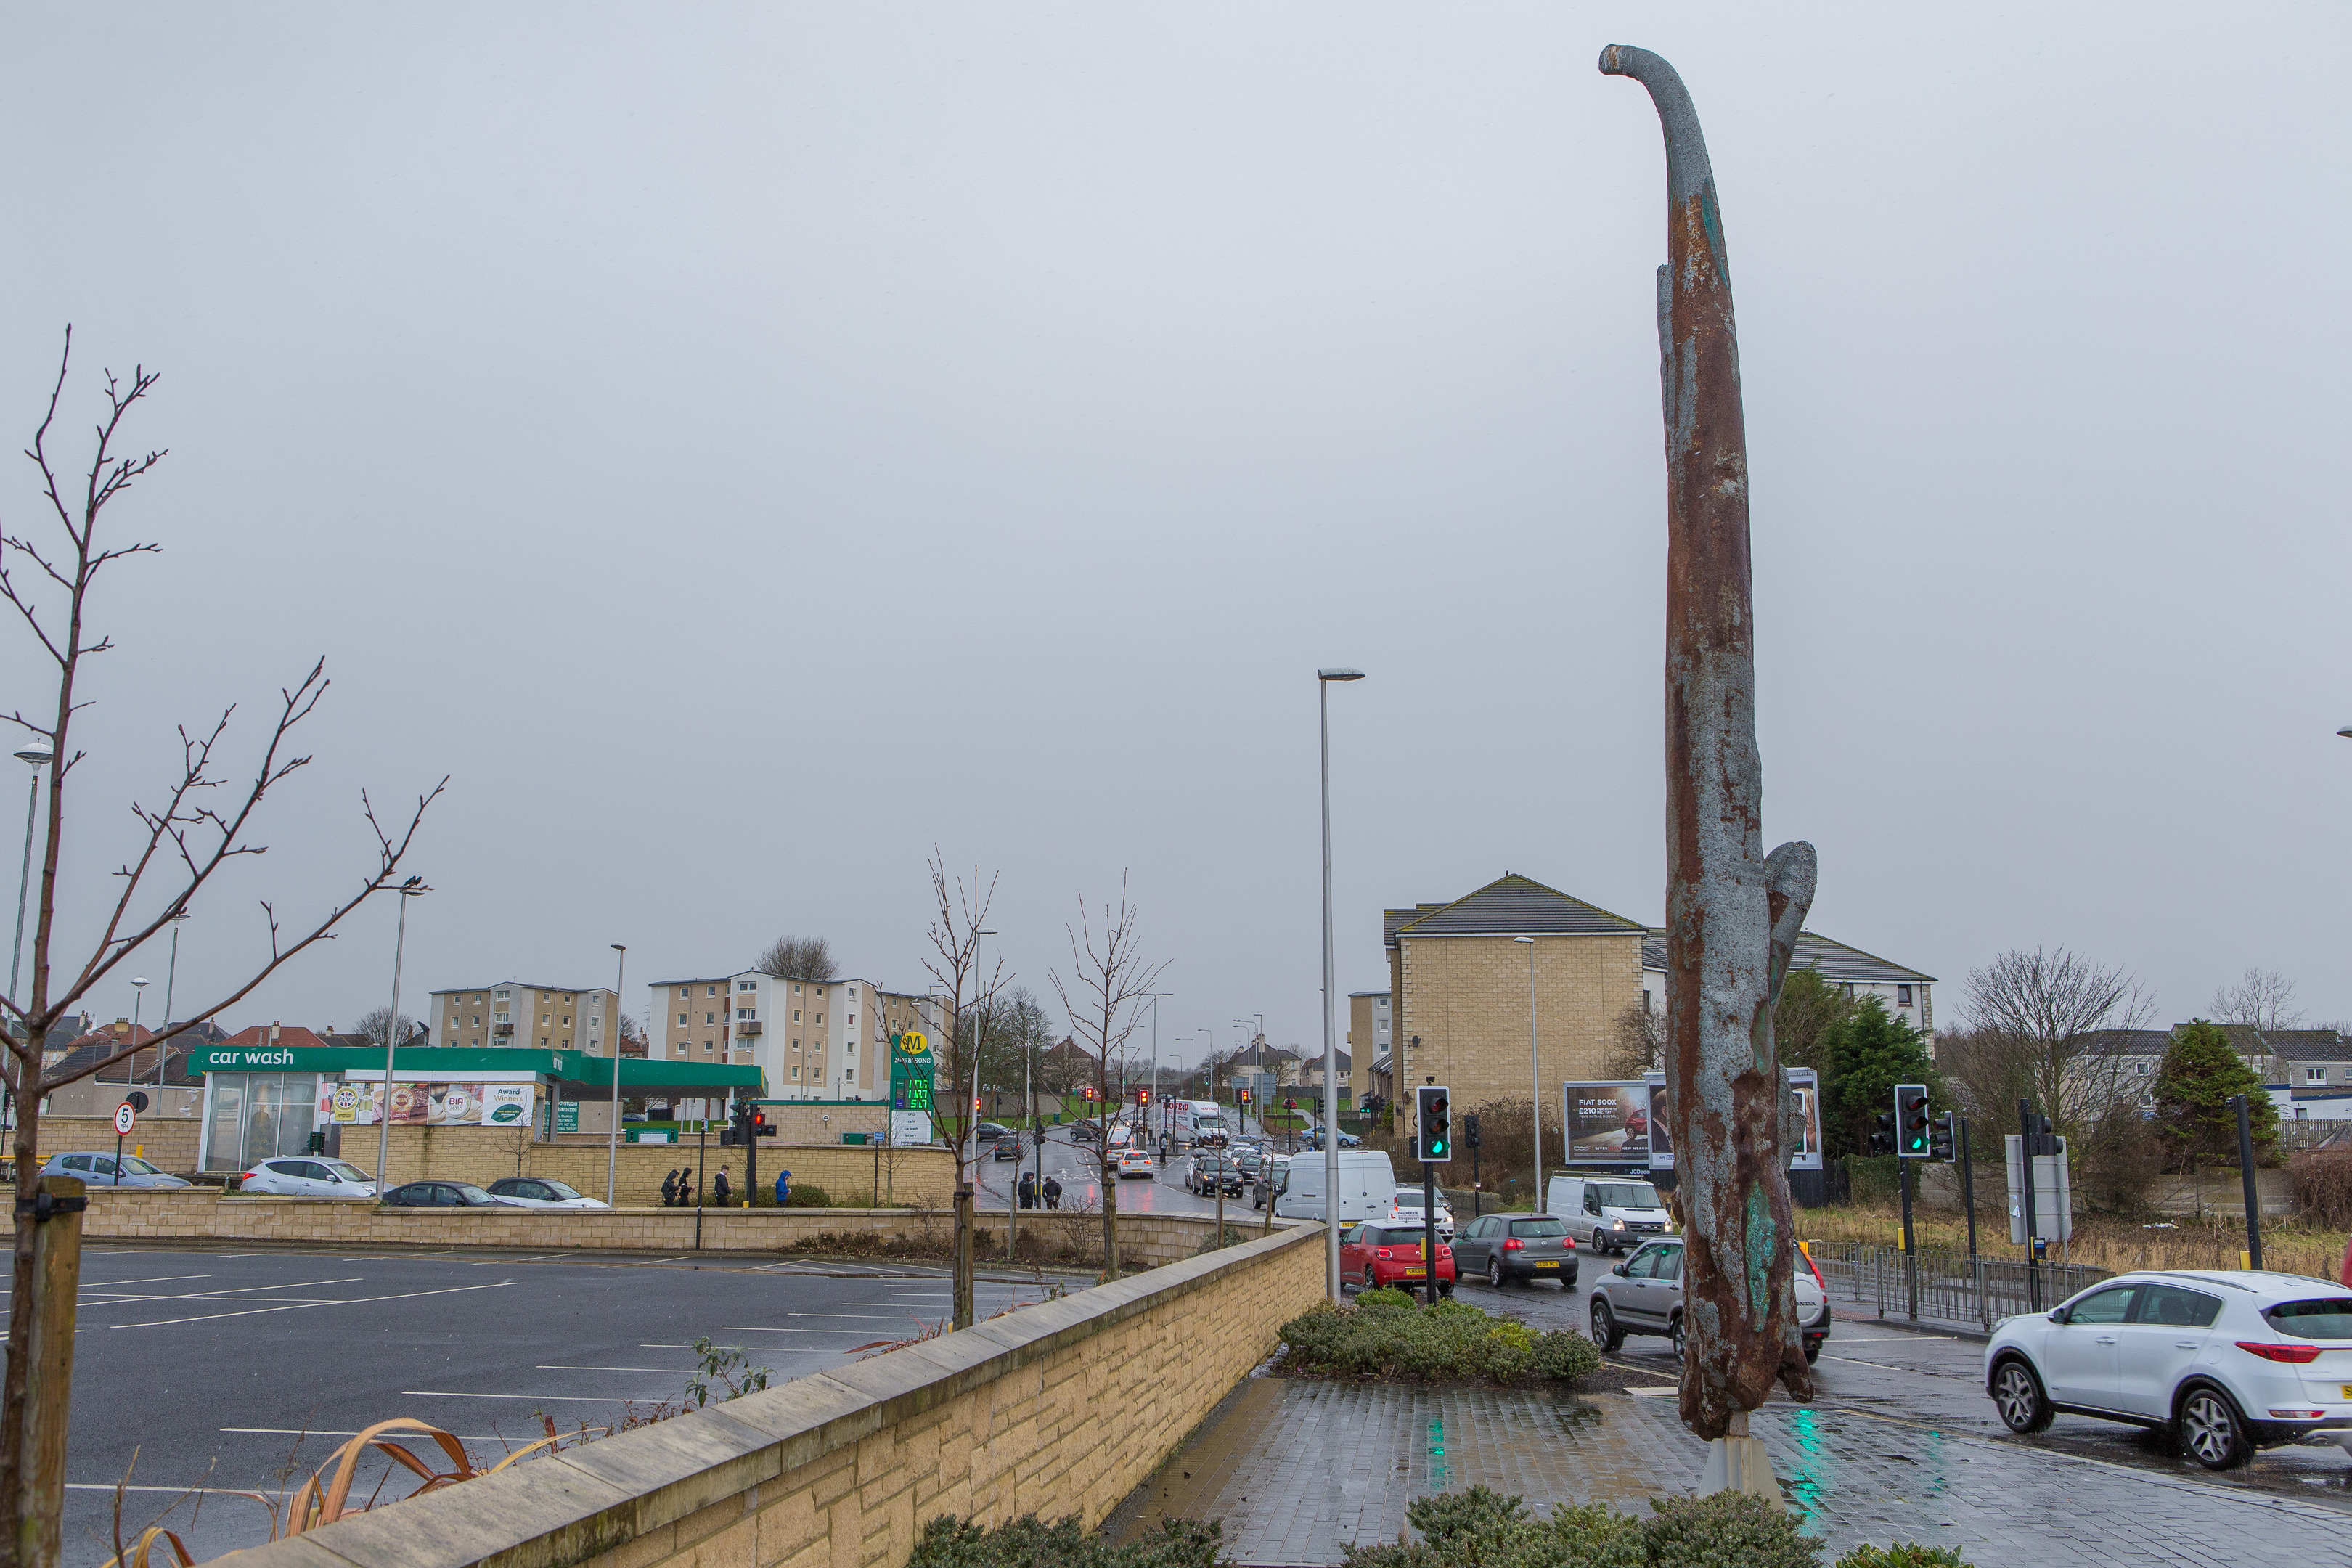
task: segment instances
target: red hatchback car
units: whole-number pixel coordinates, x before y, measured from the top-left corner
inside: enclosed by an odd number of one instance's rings
[[[1423,1226],[1382,1226],[1367,1222],[1341,1234],[1341,1278],[1359,1281],[1366,1289],[1417,1286],[1425,1282],[1423,1247],[1425,1234]],[[1452,1246],[1441,1241],[1437,1247],[1436,1279],[1441,1295],[1452,1295],[1457,1275]]]

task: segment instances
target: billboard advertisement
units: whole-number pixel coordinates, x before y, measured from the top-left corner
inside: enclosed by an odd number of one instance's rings
[[[1563,1084],[1563,1105],[1566,1142],[1565,1163],[1571,1167],[1582,1165],[1636,1166],[1645,1168],[1649,1165],[1652,1093],[1647,1083],[1637,1081],[1571,1081]]]
[[[1661,1073],[1647,1074],[1646,1085],[1648,1108],[1649,1168],[1653,1173],[1670,1172],[1675,1169],[1675,1153],[1667,1109],[1664,1074]]]
[[[536,1088],[535,1082],[464,1081],[412,1082],[394,1080],[390,1096],[390,1120],[394,1125],[528,1127],[531,1126]],[[383,1094],[383,1080],[354,1079],[340,1083],[321,1082],[319,1112],[321,1120],[341,1124],[375,1125],[380,1119],[379,1100]]]
[[[1794,1068],[1784,1070],[1794,1104],[1799,1131],[1795,1149],[1789,1153],[1788,1169],[1817,1171],[1824,1169],[1818,1074],[1815,1068]]]

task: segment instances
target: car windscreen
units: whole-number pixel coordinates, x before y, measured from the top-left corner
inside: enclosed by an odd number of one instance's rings
[[[121,1158],[123,1173],[133,1174],[163,1174],[160,1168],[136,1156],[125,1155]]]
[[[1556,1217],[1511,1221],[1509,1235],[1515,1237],[1527,1238],[1556,1238],[1568,1235],[1566,1225]]]
[[[579,1199],[582,1195],[577,1190],[560,1181],[543,1180],[542,1184],[558,1201],[567,1201]]]
[[[488,1192],[478,1186],[467,1184],[455,1184],[453,1189],[460,1194],[467,1204],[484,1204],[495,1202]]]
[[[338,1161],[326,1162],[329,1168],[341,1180],[347,1182],[364,1183],[372,1179],[357,1168],[348,1163]]]
[[[1419,1247],[1425,1241],[1425,1232],[1419,1228],[1391,1227],[1375,1231],[1377,1244],[1410,1247]]]
[[[1603,1207],[1635,1209],[1655,1209],[1663,1206],[1655,1188],[1648,1183],[1593,1183],[1589,1186]]]
[[[2285,1302],[2270,1308],[2263,1316],[2282,1333],[2314,1340],[2352,1340],[2352,1299],[2339,1296]]]
[[[1394,1206],[1407,1208],[1420,1209],[1423,1207],[1423,1194],[1419,1189],[1398,1189],[1393,1197]]]

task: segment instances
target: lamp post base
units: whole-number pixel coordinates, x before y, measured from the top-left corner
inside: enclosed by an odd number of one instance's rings
[[[1701,1496],[1725,1491],[1747,1492],[1763,1499],[1773,1511],[1785,1511],[1785,1504],[1763,1439],[1751,1436],[1728,1436],[1710,1440],[1706,1464],[1696,1491]]]

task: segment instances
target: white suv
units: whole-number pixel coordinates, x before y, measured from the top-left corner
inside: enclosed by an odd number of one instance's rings
[[[1420,1186],[1400,1186],[1394,1190],[1390,1209],[1381,1224],[1389,1226],[1426,1226],[1426,1219],[1423,1206],[1424,1192]],[[1436,1226],[1439,1241],[1451,1244],[1455,1235],[1454,1215],[1445,1201],[1442,1196],[1437,1198]]]
[[[1986,1349],[1986,1387],[2005,1424],[2019,1434],[2042,1431],[2060,1410],[2170,1431],[2187,1455],[2210,1469],[2243,1464],[2255,1450],[2325,1431],[2352,1447],[2352,1289],[2324,1280],[2271,1271],[2141,1271],[2103,1281],[2045,1314],[2005,1318]]]
[[[260,1162],[243,1174],[239,1186],[243,1193],[306,1197],[372,1199],[376,1195],[373,1178],[354,1166],[336,1159],[314,1156],[300,1158],[278,1158]]]

